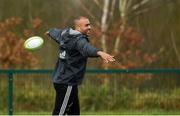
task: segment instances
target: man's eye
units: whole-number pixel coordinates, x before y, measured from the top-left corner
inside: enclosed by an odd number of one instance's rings
[[[86,26],[90,26],[90,24],[86,24]]]

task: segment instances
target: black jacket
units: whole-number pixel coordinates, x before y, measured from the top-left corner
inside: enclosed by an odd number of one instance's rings
[[[52,28],[54,29],[50,29],[48,35],[53,39],[58,43],[59,43],[59,51],[60,51],[58,60],[56,64],[55,69],[53,73],[52,78],[53,82],[56,83],[71,85],[77,85],[81,84],[85,73],[87,61],[88,56],[89,57],[98,57],[97,52],[98,51],[100,51],[94,47],[90,45],[89,41],[86,35],[84,35],[77,31],[70,28],[66,29],[62,29]]]

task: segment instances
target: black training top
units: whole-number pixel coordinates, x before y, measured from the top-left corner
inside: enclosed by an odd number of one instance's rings
[[[59,44],[59,56],[56,64],[55,69],[52,76],[53,83],[65,84],[70,85],[77,85],[81,84],[85,73],[87,61],[88,56],[89,57],[98,57],[97,52],[99,50],[91,45],[90,44],[86,35],[81,34],[79,31],[74,30],[70,28],[66,29],[61,29],[53,28],[48,31],[48,35]]]

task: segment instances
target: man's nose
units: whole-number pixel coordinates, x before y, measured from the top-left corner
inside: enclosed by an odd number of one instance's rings
[[[91,26],[89,24],[88,29],[91,29]]]

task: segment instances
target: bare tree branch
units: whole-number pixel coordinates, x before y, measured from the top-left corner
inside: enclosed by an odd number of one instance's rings
[[[98,0],[93,0],[93,1],[99,8],[101,11],[103,9]]]
[[[180,55],[178,50],[177,47],[176,43],[174,39],[174,33],[175,32],[171,31],[171,39],[172,45],[178,60],[180,66]]]
[[[126,8],[127,6],[128,12],[129,10],[132,5],[133,0],[128,0],[127,3]]]
[[[80,4],[82,8],[89,16],[95,20],[95,24],[98,26],[100,26],[101,25],[99,21],[98,23],[98,21],[94,15],[89,11],[82,1],[83,0],[79,0],[80,2]]]
[[[159,4],[159,5],[147,8],[145,8],[141,10],[134,12],[134,16],[140,15],[140,14],[148,12],[161,6],[163,4]]]
[[[132,8],[132,10],[136,10],[137,9],[143,5],[144,5],[151,0],[143,0],[139,3],[135,4]]]
[[[116,0],[112,0],[110,11],[110,22],[112,20],[114,15],[114,11]]]

